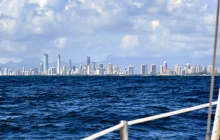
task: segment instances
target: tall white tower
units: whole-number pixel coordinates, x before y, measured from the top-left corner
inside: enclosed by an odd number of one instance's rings
[[[44,62],[43,66],[44,70],[44,73],[47,74],[48,70],[48,54],[44,53]]]
[[[57,74],[60,75],[60,54],[58,54],[57,69]]]

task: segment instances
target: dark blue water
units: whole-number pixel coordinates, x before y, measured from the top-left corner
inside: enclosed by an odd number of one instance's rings
[[[210,77],[53,77],[55,76],[35,77],[0,77],[0,139],[76,139],[80,139],[117,124],[122,120],[131,120],[154,115],[209,102],[209,97]],[[173,140],[180,139],[185,140],[204,139],[206,129],[207,115],[208,108],[196,111],[145,123],[129,126],[129,139],[150,139],[154,140],[163,139]],[[119,131],[116,131],[99,138],[105,140],[107,139],[112,140],[119,138]],[[216,81],[214,95],[215,101],[218,93],[218,86],[220,83],[220,77],[216,77]],[[214,117],[214,110],[212,117]]]

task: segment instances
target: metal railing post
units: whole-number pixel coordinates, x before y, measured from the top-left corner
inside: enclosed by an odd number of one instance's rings
[[[127,121],[121,121],[122,124],[124,124],[122,128],[120,128],[120,140],[128,140],[128,125]]]

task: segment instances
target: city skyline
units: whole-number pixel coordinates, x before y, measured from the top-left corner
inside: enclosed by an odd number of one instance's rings
[[[25,67],[22,68],[22,70],[17,69],[13,71],[13,70],[9,68],[5,68],[2,70],[0,66],[0,75],[143,75],[147,76],[162,75],[179,75],[183,76],[188,75],[210,75],[212,72],[213,67],[210,65],[205,66],[195,65],[191,66],[190,63],[185,63],[187,64],[183,67],[182,68],[179,64],[175,64],[173,68],[168,67],[168,65],[167,61],[164,61],[159,67],[159,71],[157,71],[157,65],[153,64],[150,65],[148,70],[148,65],[144,64],[142,64],[141,63],[139,72],[134,71],[135,67],[131,65],[130,65],[126,68],[123,69],[121,66],[115,65],[110,62],[108,64],[106,68],[103,63],[101,63],[97,64],[96,62],[92,61],[91,60],[90,56],[87,55],[85,63],[78,66],[73,65],[72,60],[68,58],[68,66],[63,65],[62,67],[60,63],[61,59],[60,53],[59,55],[58,53],[57,66],[58,67],[50,66],[48,62],[49,58],[48,54],[44,53],[43,56],[44,57],[43,62],[39,64],[39,67],[32,68],[29,70],[25,70]],[[216,68],[215,73],[220,75],[220,68]]]
[[[128,0],[120,1],[78,0],[75,1],[71,0],[67,1],[59,0],[54,1],[46,0],[42,1],[30,0],[2,0],[0,3],[1,7],[0,11],[1,15],[0,24],[1,22],[0,31],[2,37],[0,41],[0,63],[17,62],[34,57],[41,58],[42,54],[46,53],[50,55],[50,61],[57,61],[57,54],[62,54],[62,59],[68,61],[69,57],[76,62],[81,62],[85,60],[84,56],[88,54],[92,57],[94,61],[104,60],[107,56],[124,57],[129,57],[133,56],[154,58],[175,57],[180,64],[186,62],[181,57],[191,58],[193,64],[195,58],[199,58],[203,61],[208,57],[212,56],[212,50],[213,46],[216,10],[216,5],[217,1],[204,0],[198,1],[184,0],[158,0],[144,1]],[[174,63],[174,60],[169,60],[169,63]]]

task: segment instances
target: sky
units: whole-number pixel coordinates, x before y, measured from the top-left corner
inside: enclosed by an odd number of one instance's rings
[[[217,4],[217,0],[0,0],[0,63],[5,63],[10,61],[15,62],[36,57],[43,59],[43,54],[48,53],[50,62],[57,60],[57,54],[61,54],[61,59],[67,62],[70,57],[73,62],[78,62],[85,61],[87,55],[90,55],[93,61],[103,61],[107,56],[126,57],[130,56],[141,57],[173,57],[184,56],[192,58],[200,58],[208,56],[212,56],[213,52],[215,25]]]

